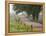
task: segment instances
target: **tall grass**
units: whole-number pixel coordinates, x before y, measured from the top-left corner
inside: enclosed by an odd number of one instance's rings
[[[14,32],[15,28],[14,30],[14,17],[12,16],[10,16],[10,32]]]
[[[20,24],[17,23],[19,22],[16,22],[15,27],[15,31],[18,32],[31,32],[31,25],[27,25],[23,23],[23,24],[18,23]]]
[[[10,20],[10,32],[31,32],[31,25],[27,25],[23,23],[23,24],[17,22],[16,20],[16,23],[14,19],[11,15]]]

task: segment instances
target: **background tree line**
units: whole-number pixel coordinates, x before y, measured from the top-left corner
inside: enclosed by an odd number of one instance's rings
[[[26,11],[28,16],[26,17],[30,17],[31,13],[34,21],[36,17],[37,21],[38,19],[38,17],[41,10],[42,10],[41,5],[36,5],[24,4],[14,4],[13,6],[13,10],[16,11],[17,10],[16,14],[20,13],[22,11]]]

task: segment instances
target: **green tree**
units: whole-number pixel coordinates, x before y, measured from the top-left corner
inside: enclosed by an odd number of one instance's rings
[[[35,16],[37,20],[38,18],[39,13],[41,10],[41,6],[39,5],[33,5],[25,4],[27,5],[21,4],[14,4],[13,7],[14,11],[19,10],[15,13],[19,13],[21,11],[26,11],[28,16],[30,16],[31,13],[33,17],[33,20],[35,20]]]

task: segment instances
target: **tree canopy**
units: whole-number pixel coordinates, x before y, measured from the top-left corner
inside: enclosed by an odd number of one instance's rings
[[[19,13],[23,11],[27,11],[26,12],[29,17],[31,13],[33,15],[33,19],[35,19],[35,15],[38,19],[38,15],[42,8],[41,9],[41,5],[37,5],[25,4],[14,4],[13,7],[14,11],[19,10],[15,13]]]
[[[27,11],[27,15],[28,13],[30,16],[31,12],[32,14],[35,13],[39,13],[41,9],[41,6],[39,5],[35,5],[23,4],[14,4],[13,7],[14,11],[18,10],[19,9],[18,13],[22,10],[23,11]]]

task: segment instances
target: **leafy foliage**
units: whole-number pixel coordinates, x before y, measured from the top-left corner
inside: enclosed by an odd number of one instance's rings
[[[15,4],[13,5],[13,8],[15,12],[16,10],[18,10],[16,13],[20,13],[21,11],[26,11],[28,16],[30,16],[31,13],[33,15],[33,19],[35,19],[35,17],[38,19],[39,12],[41,11],[41,5],[29,5],[29,4]],[[19,10],[18,10],[19,9]]]

